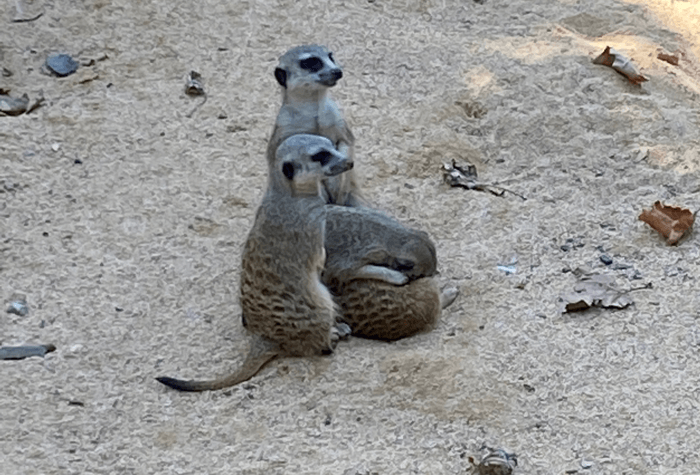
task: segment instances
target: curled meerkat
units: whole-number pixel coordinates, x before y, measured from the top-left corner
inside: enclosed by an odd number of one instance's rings
[[[257,212],[254,224],[243,249],[241,270],[240,301],[247,329],[254,335],[254,340],[242,366],[230,375],[208,381],[186,381],[160,376],[158,381],[172,388],[184,391],[216,390],[235,385],[254,376],[264,364],[277,356],[300,356],[331,353],[338,338],[347,334],[346,326],[337,322],[338,309],[329,291],[321,281],[326,255],[324,241],[327,206],[320,193],[323,178],[336,176],[352,168],[353,163],[337,150],[332,142],[324,137],[302,134],[286,139],[276,151],[276,157],[269,176],[267,191]]]
[[[292,48],[281,57],[274,73],[276,79],[282,89],[283,99],[267,149],[267,159],[270,166],[274,164],[276,151],[280,144],[290,136],[298,134],[313,134],[326,137],[334,144],[338,151],[347,157],[350,161],[354,161],[354,137],[336,103],[329,94],[329,90],[343,77],[342,69],[335,61],[331,52],[325,47],[318,45],[304,45]],[[365,204],[358,187],[354,171],[350,171],[341,175],[324,179],[323,196],[327,203],[349,206],[360,206]]]
[[[342,320],[350,326],[354,336],[386,340],[394,340],[414,335],[432,328],[439,318],[442,309],[451,304],[459,292],[451,287],[441,293],[432,277],[437,273],[437,261],[435,247],[426,232],[409,229],[392,218],[372,209],[329,206],[326,219],[326,245],[327,257],[322,280],[331,291],[341,309]]]

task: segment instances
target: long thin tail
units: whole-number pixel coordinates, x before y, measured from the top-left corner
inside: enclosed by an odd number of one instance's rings
[[[159,377],[155,379],[165,385],[177,390],[191,392],[197,392],[211,390],[217,390],[233,386],[248,380],[258,373],[261,368],[267,363],[276,357],[281,354],[278,346],[273,343],[258,337],[256,337],[241,367],[231,374],[212,380],[202,381],[192,380],[186,381],[168,377]]]

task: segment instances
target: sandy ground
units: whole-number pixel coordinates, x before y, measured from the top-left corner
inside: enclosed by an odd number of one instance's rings
[[[636,217],[657,200],[695,210],[700,209],[700,7],[697,1],[631,0],[346,1],[333,6],[319,1],[52,1],[23,3],[44,15],[32,22],[12,23],[15,1],[0,4],[0,66],[14,74],[0,77],[0,85],[16,96],[45,94],[46,104],[29,115],[0,118],[0,281],[4,308],[15,293],[26,294],[30,315],[0,314],[0,345],[54,343],[58,349],[44,358],[0,362],[0,466],[5,474],[464,474],[483,444],[517,453],[519,474],[700,474],[700,248],[696,234],[674,248]],[[332,357],[276,360],[246,385],[215,393],[181,394],[157,384],[155,376],[201,377],[227,373],[248,347],[237,298],[240,251],[265,183],[264,150],[280,100],[272,72],[280,53],[306,41],[328,44],[347,73],[334,92],[357,136],[357,168],[371,202],[429,233],[437,243],[441,285],[458,286],[462,293],[433,332],[392,344],[356,339],[341,344]],[[573,270],[582,266],[612,276],[623,290],[651,283],[653,288],[630,293],[636,304],[626,309],[560,314],[557,299],[577,282]],[[500,183],[528,199],[450,188],[442,183],[440,165],[451,158],[476,164],[483,181]],[[608,45],[627,53],[650,80],[636,88],[611,69],[590,62]],[[50,77],[39,71],[48,53],[67,52],[87,64],[65,79]],[[184,77],[192,68],[203,75],[209,100],[187,118],[201,99],[184,95]],[[677,67],[656,58],[658,51],[678,55]],[[505,274],[497,265],[515,264],[515,274]]]

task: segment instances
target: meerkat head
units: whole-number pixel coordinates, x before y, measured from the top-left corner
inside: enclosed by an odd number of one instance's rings
[[[335,61],[331,52],[325,47],[318,45],[304,45],[290,49],[280,59],[279,64],[274,73],[279,84],[288,91],[298,91],[305,90],[311,92],[326,89],[335,85],[343,76],[342,69]]]
[[[343,154],[338,152],[330,140],[321,136],[306,134],[298,134],[285,139],[276,151],[276,164],[274,173],[280,175],[278,182],[287,182],[283,185],[295,195],[312,195],[319,194],[321,183],[324,178],[338,175],[353,168],[354,163]]]

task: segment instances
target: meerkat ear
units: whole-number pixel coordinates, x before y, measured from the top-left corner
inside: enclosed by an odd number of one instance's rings
[[[295,173],[295,167],[293,163],[291,162],[285,162],[283,165],[282,169],[283,173],[287,178],[289,181],[293,180]]]
[[[285,70],[281,68],[276,68],[274,72],[275,77],[277,81],[282,87],[286,88],[287,76],[287,74]]]

